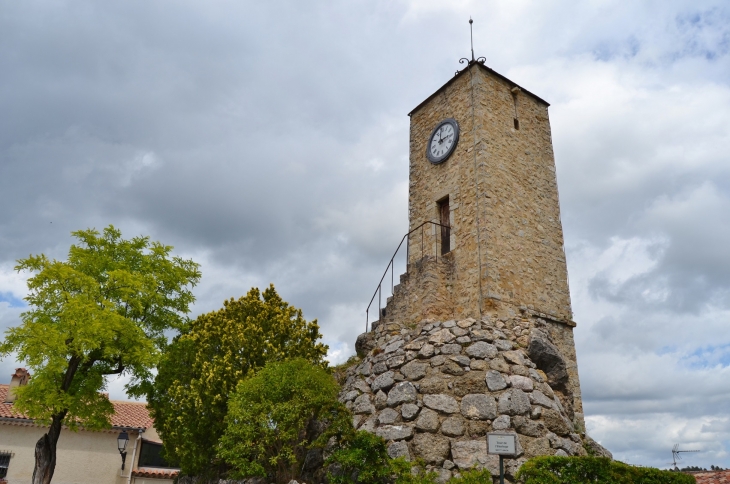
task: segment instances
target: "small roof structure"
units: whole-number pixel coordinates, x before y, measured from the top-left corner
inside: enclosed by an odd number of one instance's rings
[[[111,418],[111,421],[113,429],[140,429],[147,430],[153,426],[153,420],[150,415],[146,403],[142,402],[122,401],[111,401],[114,407],[114,413]],[[0,419],[20,424],[32,424],[33,420],[29,418],[24,414],[15,410],[12,403],[4,403],[10,386],[6,384],[0,384]]]
[[[410,112],[407,114],[410,116],[442,91],[457,79],[463,75],[474,65],[475,65],[493,75],[507,82],[510,86],[510,88],[518,87],[522,92],[545,104],[547,106],[551,106],[548,102],[514,82],[508,78],[502,75],[490,68],[484,65],[482,61],[472,59],[464,69],[457,71],[454,77],[453,77],[423,101]]]

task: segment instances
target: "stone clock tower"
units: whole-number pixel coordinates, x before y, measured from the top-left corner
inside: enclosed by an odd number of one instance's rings
[[[547,102],[480,63],[473,61],[410,113],[410,161],[408,270],[384,311],[386,319],[415,320],[426,318],[478,318],[488,314],[511,315],[522,313],[535,313],[569,326],[573,326],[555,169]]]
[[[484,65],[480,60],[473,60],[450,80],[410,112],[410,154],[408,266],[373,326],[382,330],[392,323],[414,326],[423,321],[473,320],[512,321],[504,324],[521,326],[523,336],[515,335],[518,345],[526,349],[530,343],[524,328],[539,325],[559,350],[567,366],[566,399],[575,412],[574,423],[583,426],[582,406],[574,343],[572,314],[548,108],[546,101]]]

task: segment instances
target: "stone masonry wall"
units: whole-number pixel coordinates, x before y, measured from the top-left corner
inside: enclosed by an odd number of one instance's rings
[[[450,202],[455,270],[455,309],[458,317],[479,317],[479,310],[495,309],[503,315],[523,305],[563,321],[572,319],[555,171],[547,104],[531,95],[512,90],[514,85],[478,64],[474,64],[411,114],[410,154],[409,219],[411,229],[428,220],[438,221],[437,202],[448,195]],[[445,118],[455,118],[460,126],[460,140],[454,154],[442,164],[434,165],[426,159],[426,145],[432,129]],[[410,249],[411,262],[419,257],[420,240],[413,238]],[[514,128],[515,112],[519,121],[519,129]]]
[[[584,455],[587,449],[596,454],[610,456],[608,452],[587,436],[575,420],[575,411],[567,374],[569,365],[557,347],[553,325],[546,319],[525,315],[512,318],[505,317],[438,322],[426,320],[410,325],[385,321],[371,332],[362,334],[357,341],[358,353],[362,359],[348,369],[340,398],[354,413],[353,425],[358,429],[373,432],[387,440],[389,455],[422,459],[429,469],[437,472],[442,482],[465,469],[486,467],[494,474],[498,472],[498,457],[487,454],[485,436],[490,430],[517,434],[519,456],[505,461],[509,480],[529,457],[541,455]]]

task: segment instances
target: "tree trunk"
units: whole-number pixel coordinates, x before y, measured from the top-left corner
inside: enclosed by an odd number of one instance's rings
[[[57,443],[59,438],[63,420],[67,411],[53,416],[51,425],[47,433],[42,436],[35,445],[35,466],[32,480],[32,484],[50,484],[53,476],[56,464],[56,453]]]

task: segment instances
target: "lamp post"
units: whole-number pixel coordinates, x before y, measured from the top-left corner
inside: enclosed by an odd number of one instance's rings
[[[121,469],[124,470],[124,466],[126,457],[126,447],[129,440],[129,437],[126,431],[122,431],[119,435],[117,439],[118,449],[120,453],[122,460],[122,464]]]

